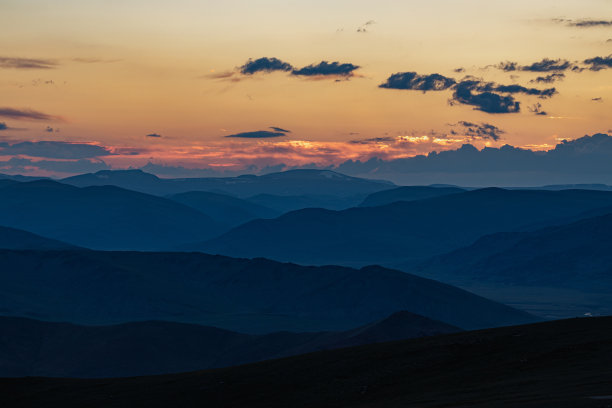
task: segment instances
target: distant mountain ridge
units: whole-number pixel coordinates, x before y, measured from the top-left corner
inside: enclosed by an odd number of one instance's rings
[[[140,170],[105,170],[90,174],[85,174],[62,179],[60,182],[80,187],[111,185],[155,195],[168,195],[194,191],[206,191],[232,195],[243,198],[259,194],[288,195],[307,195],[311,194],[320,195],[349,196],[361,194],[366,195],[370,193],[394,187],[393,183],[376,180],[369,180],[348,176],[329,170],[308,170],[294,170],[278,173],[271,173],[259,176],[251,175],[244,175],[237,177],[163,179]]]
[[[223,367],[322,350],[458,332],[459,328],[406,312],[398,312],[383,320],[345,332],[300,333],[280,332],[263,335],[249,335],[216,328],[189,324],[156,321],[129,323],[112,326],[82,326],[65,323],[53,323],[21,318],[0,317],[0,377],[32,376],[63,377],[123,377],[141,375],[156,375]]]
[[[282,261],[299,262],[310,264],[337,264],[354,265],[381,264],[392,265],[405,262],[417,262],[470,244],[483,235],[504,231],[521,231],[554,224],[568,217],[574,217],[591,210],[612,205],[612,192],[585,190],[544,191],[532,190],[510,190],[487,188],[409,202],[401,201],[383,206],[353,208],[341,211],[310,209],[295,211],[271,220],[254,220],[238,227],[210,241],[191,245],[185,248],[238,257],[256,257],[261,256]]]
[[[77,247],[63,242],[47,238],[21,230],[0,226],[0,249],[27,250],[56,250],[77,249]]]
[[[96,249],[130,249],[149,250],[167,248],[200,239],[213,238],[226,228],[207,216],[191,208],[167,199],[110,186],[79,188],[48,180],[40,180],[26,183],[17,183],[0,188],[0,225],[25,230],[33,233],[79,246]]]
[[[464,192],[467,190],[457,187],[444,187],[422,186],[405,186],[370,194],[370,195],[365,198],[363,202],[358,206],[363,207],[372,207],[385,205],[400,201],[413,201],[431,198]]]

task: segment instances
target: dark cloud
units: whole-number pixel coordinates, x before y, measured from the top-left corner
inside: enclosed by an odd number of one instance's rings
[[[155,138],[161,138],[162,136],[162,135],[155,133],[152,133],[145,135],[146,137]]]
[[[0,122],[0,131],[7,130],[9,129],[5,122]]]
[[[251,75],[260,72],[264,72],[268,73],[278,71],[282,71],[287,72],[293,70],[293,66],[276,58],[263,57],[255,60],[249,59],[244,65],[239,68],[240,72],[245,75]]]
[[[0,107],[0,117],[9,118],[19,120],[19,119],[28,120],[48,120],[46,121],[55,120],[62,120],[59,117],[50,115],[37,111],[29,109],[19,109],[4,107]]]
[[[530,65],[525,66],[521,67],[521,71],[540,72],[563,71],[573,68],[573,64],[567,60],[557,59],[551,59],[545,58],[539,62],[535,62]]]
[[[612,26],[612,20],[600,20],[584,19],[579,20],[569,20],[568,23],[569,26],[585,28],[596,27],[605,27]]]
[[[0,57],[0,68],[27,69],[53,69],[58,65],[55,61],[46,59],[36,59],[22,58]]]
[[[597,98],[593,98],[590,100],[597,102],[601,102],[604,100],[600,97],[595,97]]]
[[[10,145],[0,149],[0,156],[10,156],[21,155],[33,157],[60,159],[82,159],[100,157],[114,154],[105,147],[91,144],[81,143],[72,143],[56,141],[40,141],[38,142],[23,142]]]
[[[475,109],[488,113],[496,114],[507,113],[515,113],[520,111],[520,103],[511,96],[505,96],[489,91],[475,93],[478,89],[480,81],[474,80],[464,80],[456,85],[454,88],[453,98],[451,100],[451,105],[455,102],[468,105],[475,106]]]
[[[491,83],[486,83],[479,87],[475,88],[480,91],[492,91],[496,92],[513,94],[520,93],[528,95],[538,96],[542,98],[547,98],[551,97],[557,93],[556,88],[539,89],[533,88],[529,88],[519,85],[514,84],[512,85],[499,85]]]
[[[465,121],[459,121],[458,123],[452,126],[462,128],[460,132],[462,134],[470,137],[474,139],[491,139],[495,141],[499,140],[501,136],[505,131],[491,124],[485,123],[483,122],[479,124],[471,122]],[[459,133],[453,130],[450,132],[453,134]]]
[[[518,71],[539,72],[556,72],[569,70],[574,68],[574,65],[569,61],[561,59],[553,59],[545,58],[540,61],[528,65],[522,66],[515,62],[508,61],[499,63],[495,67],[506,72]]]
[[[48,126],[43,130],[46,132],[50,133],[59,132],[59,129],[51,127],[52,126]]]
[[[507,61],[505,62],[501,62],[497,65],[496,66],[497,68],[503,71],[510,72],[519,70],[520,68],[517,62],[513,62]],[[486,67],[490,67],[490,64],[489,66]]]
[[[272,138],[287,136],[285,132],[275,131],[265,131],[257,131],[245,132],[224,136],[227,138],[244,138],[251,139]]]
[[[291,131],[289,130],[284,129],[279,127],[271,126],[270,129],[272,129],[277,132],[286,133],[291,133]]]
[[[566,77],[564,73],[553,73],[543,76],[539,76],[536,78],[530,81],[530,82],[535,83],[551,83],[562,80]]]
[[[392,75],[383,83],[379,85],[380,88],[408,90],[433,91],[439,91],[448,89],[457,83],[454,79],[439,74],[419,75],[415,72],[404,72],[402,73],[396,73]]]
[[[353,140],[348,143],[357,144],[375,144],[379,143],[392,142],[396,141],[396,139],[392,137],[378,137],[374,138],[365,139],[357,140]]]
[[[588,69],[592,71],[599,71],[605,69],[612,68],[612,55],[605,57],[596,57],[584,60],[584,64],[589,65]]]
[[[530,112],[534,113],[535,115],[546,116],[547,114],[547,112],[543,110],[542,111],[542,107],[541,103],[538,102],[528,108]]]
[[[313,77],[320,76],[335,76],[348,77],[353,75],[354,71],[360,68],[359,66],[349,63],[344,63],[323,61],[317,64],[313,64],[299,69],[295,69],[292,71],[292,75]]]

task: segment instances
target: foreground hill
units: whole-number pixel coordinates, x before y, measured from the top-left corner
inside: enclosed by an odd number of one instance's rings
[[[254,220],[206,243],[194,244],[190,248],[229,256],[248,257],[261,256],[279,260],[315,264],[325,263],[355,265],[374,264],[394,264],[404,261],[417,262],[470,244],[483,235],[504,231],[518,231],[531,229],[536,222],[540,226],[555,224],[560,219],[580,214],[586,211],[612,204],[612,192],[580,190],[550,191],[526,191],[489,188],[410,202],[398,202],[384,206],[356,208],[340,211],[309,209],[292,212],[271,220]]]
[[[0,251],[0,308],[5,315],[31,317],[39,319],[88,324],[105,324],[149,320],[160,320],[190,322],[244,332],[261,333],[283,330],[298,331],[331,331],[347,330],[384,318],[397,311],[404,310],[466,329],[489,327],[535,321],[533,316],[451,286],[398,271],[377,267],[367,267],[360,270],[337,266],[307,267],[261,259],[247,260],[193,253],[102,252],[88,251],[5,251]]]
[[[457,187],[451,187],[413,186],[405,186],[379,192],[373,193],[366,197],[360,206],[365,207],[372,207],[385,205],[400,201],[412,201],[419,200],[464,192],[467,190]]]
[[[167,199],[110,186],[79,188],[47,180],[18,183],[0,188],[0,225],[21,229],[50,238],[89,248],[100,249],[132,249],[147,250],[168,248],[198,239],[213,237],[225,229],[220,224],[194,209]]]
[[[12,228],[0,226],[0,248],[5,249],[32,250],[55,250],[76,249],[76,247],[56,240],[46,238],[24,231]]]
[[[20,318],[0,317],[0,377],[35,376],[68,377],[111,377],[164,374],[230,366],[320,350],[458,332],[459,328],[406,312],[399,312],[382,321],[345,332],[300,333],[282,332],[263,335],[248,335],[216,328],[189,324],[153,321],[107,326],[82,326],[64,323],[52,323]]]
[[[301,195],[318,195],[351,196],[361,194],[365,195],[378,191],[395,187],[392,183],[347,176],[333,171],[325,170],[294,170],[278,173],[272,173],[260,176],[250,175],[245,175],[237,177],[215,178],[201,178],[161,179],[151,174],[138,170],[125,170],[115,171],[106,170],[95,173],[70,177],[62,180],[63,183],[80,187],[93,186],[112,185],[128,189],[156,195],[168,195],[191,191],[208,191],[228,194],[243,198],[259,194],[266,194],[290,196]]]
[[[0,380],[0,404],[7,407],[168,407],[241,407],[245,408],[326,407],[415,407],[534,408],[605,407],[611,404],[610,387],[612,380],[612,318],[590,318],[550,322],[526,326],[502,328],[321,352],[237,367],[173,375],[119,379],[85,380],[33,378]]]

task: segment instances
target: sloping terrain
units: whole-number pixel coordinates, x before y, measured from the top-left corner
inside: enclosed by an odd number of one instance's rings
[[[339,211],[308,209],[292,212],[271,220],[255,220],[235,228],[223,235],[208,242],[191,245],[191,249],[237,257],[264,257],[278,260],[314,264],[342,264],[354,266],[373,264],[395,265],[404,262],[418,262],[471,244],[483,235],[499,232],[521,231],[549,225],[555,225],[559,220],[612,204],[612,192],[581,190],[547,191],[527,191],[489,188],[410,202],[398,202],[384,206],[355,208]]]
[[[344,332],[297,333],[281,332],[262,335],[248,335],[216,328],[187,324],[155,321],[128,323],[112,326],[84,326],[65,323],[53,323],[14,317],[0,317],[0,377],[35,376],[68,377],[114,377],[173,373],[229,366],[320,350],[457,332],[459,328],[406,312],[398,312],[383,320],[360,328]]]
[[[608,407],[612,402],[612,318],[586,318],[551,322],[519,327],[509,327],[320,352],[243,366],[173,375],[118,379],[84,380],[33,378],[0,380],[0,405],[7,407],[169,407],[192,407],[196,406],[257,408],[314,407],[388,407],[441,407],[506,408],[512,407],[541,408]]]
[[[0,226],[0,248],[5,249],[34,250],[52,250],[75,249],[77,247],[59,241],[43,237],[24,231],[12,228]]]
[[[360,205],[362,207],[372,207],[385,205],[400,201],[413,201],[453,194],[464,192],[467,190],[457,187],[443,187],[421,186],[405,186],[379,192],[373,193],[366,197]]]
[[[25,230],[33,233],[79,246],[96,249],[129,249],[148,250],[169,248],[198,239],[211,238],[223,231],[224,227],[209,217],[191,208],[167,199],[110,186],[79,188],[47,180],[13,184],[0,189],[0,225]]]
[[[451,286],[398,271],[377,267],[355,269],[334,266],[308,267],[261,259],[247,260],[193,253],[109,252],[83,251],[16,251],[0,250],[0,310],[5,315],[87,324],[108,324],[148,320],[182,321],[250,333],[264,333],[281,330],[298,331],[334,331],[347,330],[382,319],[397,311],[404,310],[466,329],[532,322],[535,317]]]

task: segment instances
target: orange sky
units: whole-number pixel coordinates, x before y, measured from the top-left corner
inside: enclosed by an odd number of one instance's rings
[[[0,5],[3,24],[0,30],[0,108],[30,109],[53,117],[41,120],[0,116],[7,129],[0,131],[0,140],[9,143],[43,140],[95,143],[119,154],[98,158],[115,167],[140,166],[149,161],[193,167],[320,163],[338,163],[348,158],[401,157],[473,143],[478,146],[507,144],[544,149],[558,141],[612,129],[612,70],[567,72],[564,80],[550,84],[529,83],[542,73],[504,72],[488,65],[510,60],[525,65],[547,58],[562,58],[573,62],[612,54],[612,26],[574,27],[570,23],[585,19],[612,20],[611,0],[556,0],[499,2],[487,0],[379,1],[346,0],[330,1],[253,0],[199,1],[3,0]],[[490,114],[464,104],[449,105],[453,90],[427,92],[378,88],[392,73],[413,71],[423,75],[436,73],[459,80],[467,74],[500,84],[540,88],[555,87],[559,93],[549,99],[515,94],[521,105],[521,113]],[[326,60],[360,66],[349,78],[328,77],[311,79],[280,72],[241,75],[236,71],[248,58],[274,57],[298,67]],[[473,140],[451,125],[461,121],[491,124],[503,130],[500,140]],[[267,129],[272,125],[291,130],[285,137],[249,140],[222,136]],[[10,59],[42,59],[47,68],[11,67]],[[547,115],[535,115],[528,108],[539,102]],[[357,144],[350,141],[385,138],[377,143]],[[154,133],[162,136],[154,139],[145,135]],[[230,79],[218,76],[232,73]]]

